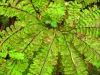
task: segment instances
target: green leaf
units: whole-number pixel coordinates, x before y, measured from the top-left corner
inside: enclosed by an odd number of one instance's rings
[[[57,19],[52,18],[51,25],[51,26],[56,27],[57,27]]]
[[[51,21],[50,20],[46,20],[45,23],[47,24],[51,24]]]
[[[1,52],[0,52],[0,56],[5,58],[7,55],[6,51],[5,53]]]
[[[16,52],[14,53],[10,53],[10,57],[13,58],[20,60],[20,59],[24,59],[24,55],[25,54]]]
[[[2,63],[2,58],[0,56],[0,63]]]

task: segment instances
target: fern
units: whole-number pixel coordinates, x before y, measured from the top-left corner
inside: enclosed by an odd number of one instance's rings
[[[99,2],[99,0],[91,0],[93,1],[89,0],[88,1],[86,0],[74,0],[78,2],[78,3],[82,3],[83,7],[86,7],[87,5],[91,5],[90,4]]]
[[[6,30],[1,30],[0,33],[0,75],[61,75],[59,74],[66,75],[89,75],[91,74],[89,68],[90,68],[90,64],[95,67],[99,69],[100,67],[100,55],[99,45],[100,26],[99,28],[100,22],[100,10],[95,4],[93,7],[89,7],[88,9],[84,8],[84,10],[82,4],[77,2],[78,1],[68,1],[68,3],[66,6],[64,0],[53,0],[55,1],[49,0],[11,0],[5,1],[7,0],[1,0],[0,3],[0,15],[6,16],[9,18],[16,16],[16,20],[14,24],[9,27],[6,28]],[[92,4],[92,1],[88,2]]]

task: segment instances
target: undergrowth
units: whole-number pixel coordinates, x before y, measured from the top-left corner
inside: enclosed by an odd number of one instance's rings
[[[2,23],[2,25],[10,25],[5,29],[0,31],[0,75],[96,75],[100,73],[100,21],[100,10],[97,4],[98,3],[100,2],[100,1],[96,0],[86,0],[82,1],[82,0],[69,1],[65,2],[64,0],[0,0],[0,23]]]

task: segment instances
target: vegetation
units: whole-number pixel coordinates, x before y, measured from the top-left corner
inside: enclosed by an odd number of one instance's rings
[[[0,22],[1,26],[0,35],[0,75],[99,75],[100,71],[100,20],[100,15],[99,0],[83,0],[85,1],[79,0],[72,1],[56,0],[0,0]],[[5,24],[5,27],[1,27],[4,26]]]

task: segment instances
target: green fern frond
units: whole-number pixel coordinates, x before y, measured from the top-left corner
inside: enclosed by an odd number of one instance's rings
[[[82,3],[83,5],[83,7],[85,7],[90,4],[100,2],[99,0],[87,0],[89,1],[85,0],[81,1],[83,0],[74,0],[78,2],[78,3]]]

